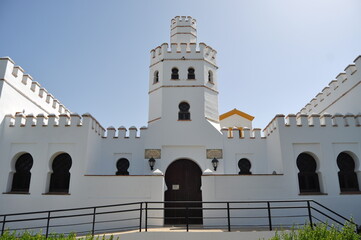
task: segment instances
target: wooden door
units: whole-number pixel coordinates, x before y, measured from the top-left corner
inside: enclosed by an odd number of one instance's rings
[[[167,191],[165,191],[165,201],[202,201],[201,184],[201,178],[202,172],[198,165],[190,160],[182,159],[174,162],[166,169],[165,180],[167,187]],[[165,224],[185,224],[187,216],[188,214],[188,224],[202,224],[202,209],[189,209],[188,211],[185,209],[165,209]],[[203,204],[199,203],[166,203],[165,207],[177,208],[194,207],[201,208]]]

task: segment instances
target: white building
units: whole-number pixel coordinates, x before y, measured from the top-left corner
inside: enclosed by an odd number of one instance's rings
[[[196,20],[189,17],[175,17],[171,22],[171,44],[164,43],[151,51],[149,79],[149,109],[148,126],[137,130],[134,126],[128,129],[109,127],[105,130],[91,114],[79,115],[70,111],[36,82],[8,57],[0,59],[0,190],[0,214],[102,205],[142,201],[165,201],[182,200],[205,201],[230,201],[314,199],[346,217],[353,216],[356,222],[361,223],[360,196],[361,175],[360,171],[361,143],[361,86],[361,60],[360,56],[339,75],[296,115],[276,115],[261,133],[261,129],[252,127],[253,117],[236,109],[221,115],[218,110],[218,87],[216,51],[202,42],[197,44]],[[201,220],[208,214],[200,212],[195,223],[211,224],[210,220]],[[179,220],[167,219],[165,223],[175,223]],[[169,217],[174,213],[164,213]],[[157,224],[163,224],[163,220],[159,220]],[[153,160],[154,168],[149,166]]]

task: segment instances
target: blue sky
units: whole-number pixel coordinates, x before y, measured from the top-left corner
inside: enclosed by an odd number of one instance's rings
[[[205,1],[189,0],[176,1],[78,0],[51,1],[47,0],[0,0],[0,56],[9,56],[37,81],[72,111],[81,114],[89,111],[104,127],[135,126],[139,127],[147,125],[149,51],[164,42],[169,42],[170,19],[180,14],[197,18],[198,42],[204,42],[217,50],[219,94],[219,110],[223,113],[235,108],[255,116],[253,127],[264,128],[277,113],[296,113],[332,80],[361,53],[361,0],[244,0],[235,1],[225,0],[219,1],[209,0]]]

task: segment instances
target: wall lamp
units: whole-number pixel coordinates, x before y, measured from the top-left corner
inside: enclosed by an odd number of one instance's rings
[[[213,160],[211,162],[214,169],[214,171],[216,171],[218,166],[219,161],[215,158],[213,158]]]
[[[151,170],[155,169],[154,168],[154,167],[156,160],[152,157],[151,157],[148,162]]]

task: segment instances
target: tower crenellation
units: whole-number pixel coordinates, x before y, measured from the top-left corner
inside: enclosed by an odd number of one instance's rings
[[[196,20],[189,16],[188,17],[184,16],[177,16],[171,20],[171,43],[188,43],[186,44],[192,43],[196,43],[197,39]]]
[[[171,21],[171,29],[172,29],[178,26],[190,26],[196,29],[196,19],[194,19],[190,16],[175,16]]]
[[[216,57],[217,51],[212,48],[204,43],[198,43],[198,47],[196,43],[184,44],[186,43],[172,43],[170,49],[168,43],[163,43],[162,45],[155,48],[150,51],[150,64],[151,66],[165,59],[180,59],[184,57],[183,61],[184,60],[198,60],[203,59],[212,64],[216,67]]]

